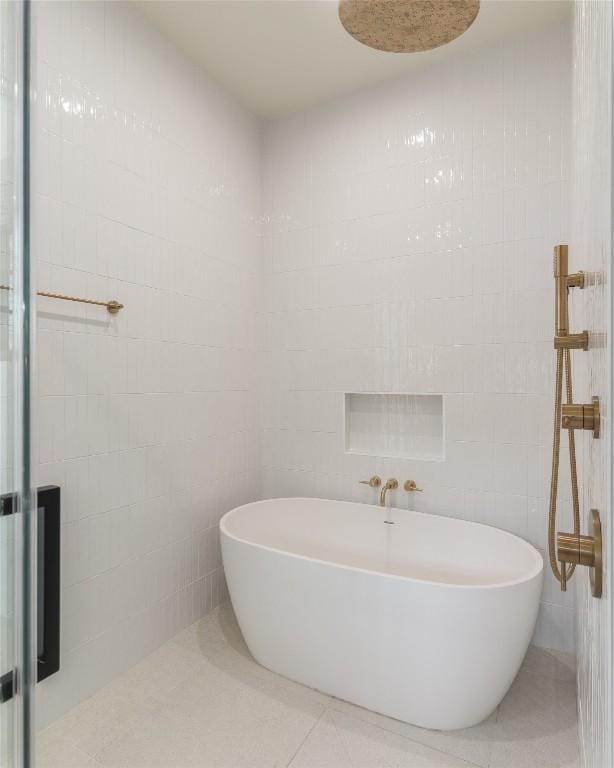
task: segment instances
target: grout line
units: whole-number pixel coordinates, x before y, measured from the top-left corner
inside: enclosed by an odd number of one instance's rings
[[[97,766],[102,766],[103,764],[98,761],[94,756],[77,746],[74,747],[74,748],[78,754],[83,756],[84,760],[88,760],[93,763]]]
[[[286,768],[290,768],[292,763],[304,745],[324,716],[329,710],[325,707],[317,719],[313,724],[299,744],[289,760],[286,764]]]
[[[350,714],[342,709],[333,706],[330,710],[334,713],[357,720],[371,727],[375,728],[384,732],[438,753],[443,754],[469,766],[475,766],[475,768],[488,768],[488,766],[466,759],[446,750],[411,737],[383,725],[374,723],[367,718],[362,717],[358,714],[354,712]],[[363,710],[370,714],[374,714],[380,718],[386,718],[387,716],[381,714],[370,710]],[[429,732],[428,729],[422,729],[409,723],[407,725],[415,729]],[[332,700],[348,704],[355,708],[358,706],[339,699]],[[364,708],[358,707],[361,712]],[[394,721],[404,724],[403,721]]]

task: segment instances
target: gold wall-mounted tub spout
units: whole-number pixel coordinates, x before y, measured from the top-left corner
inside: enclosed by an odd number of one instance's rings
[[[398,480],[394,478],[391,478],[386,481],[380,492],[380,506],[384,507],[386,502],[386,495],[389,490],[394,490],[398,488]]]
[[[565,592],[566,586],[566,563],[590,567],[590,580],[592,595],[598,598],[602,595],[603,564],[602,555],[602,538],[600,516],[597,510],[591,509],[591,536],[586,536],[573,533],[557,533],[557,546],[558,558],[561,564],[561,572],[562,576],[561,587]]]

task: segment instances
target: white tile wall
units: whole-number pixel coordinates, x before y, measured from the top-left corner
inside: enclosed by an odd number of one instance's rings
[[[546,546],[552,410],[552,246],[569,240],[570,25],[565,23],[438,66],[272,124],[265,136],[264,210],[267,216],[262,312],[261,409],[263,495],[307,495],[374,501],[374,492],[357,482],[374,474],[415,479],[425,490],[414,500],[416,508],[495,524],[533,541],[543,552]],[[343,392],[387,392],[445,393],[446,403],[445,463],[355,456],[344,452]],[[535,642],[568,651],[574,644],[573,591],[561,595],[548,573]],[[399,489],[393,503],[405,506],[408,497]],[[568,511],[568,489],[564,484],[562,509]]]
[[[42,299],[38,301],[37,381],[38,483],[59,483],[63,494],[62,671],[37,688],[41,725],[59,714],[217,604],[224,593],[216,525],[222,512],[259,494],[255,317],[259,267],[260,127],[162,39],[129,2],[43,2],[34,4],[36,38],[34,60],[37,107],[34,117],[34,251],[39,289],[124,302],[126,308],[113,318],[102,308]]]
[[[587,570],[582,568],[577,576],[578,700],[581,765],[587,768],[605,768],[612,765],[612,701],[608,681],[611,677],[612,642],[611,627],[611,564],[612,516],[611,482],[612,464],[611,441],[611,341],[612,315],[611,271],[612,181],[612,3],[587,0],[575,4],[573,32],[573,81],[572,180],[571,211],[572,233],[570,259],[574,270],[581,269],[596,277],[586,289],[573,296],[578,328],[590,329],[590,350],[575,357],[576,402],[589,402],[593,395],[600,396],[603,419],[600,439],[595,441],[589,433],[581,435],[577,447],[583,455],[586,481],[581,499],[582,533],[588,533],[590,508],[599,509],[603,527],[605,578],[604,596],[599,601],[591,596]]]

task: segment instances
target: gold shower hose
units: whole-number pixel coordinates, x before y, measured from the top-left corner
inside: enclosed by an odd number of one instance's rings
[[[566,584],[573,574],[576,566],[573,562],[567,567],[563,564],[559,567],[555,543],[559,470],[562,405],[563,376],[565,375],[567,404],[573,402],[571,358],[570,349],[556,349],[556,364],[553,444],[550,495],[548,531],[549,561],[553,574],[560,583],[562,589],[566,590]],[[580,521],[575,438],[574,431],[569,428],[568,433],[574,527],[574,534],[580,536]]]

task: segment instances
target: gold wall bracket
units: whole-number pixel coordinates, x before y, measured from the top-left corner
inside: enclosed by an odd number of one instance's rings
[[[600,434],[600,408],[599,397],[593,396],[591,404],[562,404],[562,427],[568,429],[580,429],[593,431],[593,438],[599,438]]]
[[[561,565],[561,573],[563,577],[561,581],[561,587],[564,591],[566,587],[566,570],[567,564],[586,566],[590,568],[590,580],[592,596],[599,598],[602,596],[603,566],[602,553],[602,537],[600,517],[597,509],[591,509],[591,535],[587,536],[568,533],[557,533],[557,555]]]
[[[589,344],[589,336],[588,331],[584,331],[576,334],[572,334],[554,335],[554,349],[577,349],[587,351]]]

